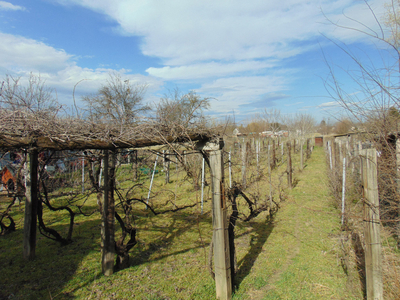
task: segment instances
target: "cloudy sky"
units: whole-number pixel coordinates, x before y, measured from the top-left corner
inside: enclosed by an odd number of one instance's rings
[[[317,120],[334,116],[332,101],[323,84],[329,72],[328,64],[336,68],[338,79],[352,63],[333,42],[345,43],[352,51],[361,51],[374,59],[375,44],[359,31],[343,29],[331,23],[366,30],[358,22],[368,26],[369,30],[379,32],[379,27],[364,1],[346,0],[250,0],[244,1],[224,0],[9,0],[0,2],[0,75],[26,76],[31,72],[41,75],[49,86],[56,90],[59,101],[68,106],[72,106],[72,92],[75,84],[84,79],[77,87],[77,96],[93,93],[104,83],[110,72],[116,71],[132,82],[147,84],[146,102],[154,103],[167,92],[177,87],[183,92],[194,90],[203,97],[211,97],[211,114],[218,117],[233,115],[238,119],[246,119],[266,109],[278,109],[284,114],[304,112],[313,114]],[[372,0],[367,2],[379,19],[384,13],[384,0]]]

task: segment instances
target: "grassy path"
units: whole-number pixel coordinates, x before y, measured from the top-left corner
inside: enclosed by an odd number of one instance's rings
[[[242,280],[239,267],[239,285],[233,299],[362,299],[362,294],[360,290],[351,290],[347,283],[347,277],[341,267],[338,257],[339,246],[340,218],[338,212],[331,204],[327,182],[324,155],[322,148],[317,148],[303,171],[295,176],[299,181],[296,187],[289,193],[289,197],[283,204],[270,225],[252,224],[256,226],[264,226],[249,238],[253,240],[253,249],[259,241],[258,254],[249,273]]]

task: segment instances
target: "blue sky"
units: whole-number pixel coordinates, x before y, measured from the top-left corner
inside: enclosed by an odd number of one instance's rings
[[[310,113],[318,120],[337,117],[337,111],[323,84],[329,73],[325,59],[337,69],[338,79],[346,82],[350,93],[358,87],[350,84],[341,69],[351,68],[351,62],[331,40],[344,42],[353,52],[361,51],[381,64],[374,44],[358,31],[342,29],[331,24],[326,18],[339,25],[360,28],[358,24],[345,17],[349,16],[377,31],[379,26],[363,1],[341,0],[250,0],[246,1],[228,0],[62,0],[9,0],[0,2],[0,77],[8,74],[25,78],[32,72],[41,75],[49,86],[57,91],[58,100],[68,106],[72,105],[72,92],[75,84],[85,78],[77,87],[77,100],[82,95],[95,92],[107,79],[110,72],[120,72],[123,78],[139,84],[148,84],[145,101],[155,103],[170,89],[178,88],[183,92],[193,90],[203,97],[211,97],[210,112],[213,116],[223,118],[234,113],[237,120],[246,120],[266,109],[279,109],[282,114]],[[369,4],[378,18],[383,17],[385,0],[370,0]]]

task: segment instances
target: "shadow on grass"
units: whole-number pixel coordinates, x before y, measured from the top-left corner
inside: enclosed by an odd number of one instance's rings
[[[36,257],[32,261],[28,261],[23,258],[23,225],[19,224],[19,228],[12,234],[0,238],[0,289],[0,299],[73,299],[75,298],[70,291],[64,293],[64,288],[72,281],[80,288],[91,283],[97,277],[101,275],[101,270],[99,262],[100,252],[100,245],[99,241],[100,233],[100,220],[87,220],[89,221],[78,222],[76,230],[80,231],[80,237],[76,232],[72,243],[66,246],[61,246],[57,243],[44,237],[38,232],[36,246]],[[87,257],[91,257],[91,261],[83,263]],[[54,226],[58,231],[64,226]],[[75,274],[79,267],[81,270],[79,275]],[[93,269],[98,270],[99,272],[93,273]]]
[[[180,254],[196,249],[208,247],[209,243],[202,243],[200,242],[189,247],[167,254],[162,254],[164,250],[165,250],[169,247],[184,234],[188,231],[193,230],[193,228],[198,226],[198,223],[202,223],[211,224],[211,217],[207,215],[204,215],[195,219],[191,213],[179,212],[174,212],[171,217],[172,221],[167,225],[158,225],[152,222],[151,229],[140,229],[142,235],[145,231],[150,232],[157,232],[158,236],[156,240],[147,244],[145,249],[138,249],[139,253],[137,255],[131,254],[132,259],[130,265],[135,266],[151,261],[161,260],[169,256]],[[150,257],[157,252],[161,254],[155,258]],[[208,241],[211,237],[207,237]]]
[[[31,261],[26,261],[23,257],[23,209],[16,210],[17,230],[11,234],[0,237],[0,295],[0,299],[76,299],[78,290],[84,290],[78,294],[92,295],[93,290],[97,289],[97,280],[103,276],[101,272],[101,249],[100,242],[101,222],[100,215],[96,214],[87,218],[80,217],[75,219],[74,232],[72,238],[73,242],[66,246],[61,246],[56,242],[50,240],[37,233],[36,258]],[[211,224],[211,216],[207,214],[197,216],[190,212],[181,211],[164,215],[161,220],[158,216],[152,217],[145,217],[146,229],[139,225],[138,232],[142,235],[150,234],[156,238],[139,248],[137,244],[130,252],[131,260],[131,267],[151,261],[161,260],[167,257],[207,247],[211,236],[204,236],[204,242],[199,240],[185,246],[184,244],[173,251],[168,251],[170,246],[178,244],[186,232],[192,230],[201,224]],[[68,227],[63,221],[64,217],[60,216],[53,216],[48,225],[64,235]]]
[[[362,245],[361,239],[358,233],[354,232],[353,232],[351,236],[352,247],[353,247],[355,253],[356,259],[356,265],[357,271],[362,288],[363,298],[363,299],[367,299],[366,282],[365,256],[365,252]]]
[[[237,263],[238,269],[234,279],[235,287],[238,288],[243,280],[250,272],[255,262],[262,251],[263,246],[266,242],[272,231],[274,227],[272,218],[267,222],[258,223],[256,222],[250,222],[251,226],[254,228],[251,233],[250,242],[250,249],[248,253]]]

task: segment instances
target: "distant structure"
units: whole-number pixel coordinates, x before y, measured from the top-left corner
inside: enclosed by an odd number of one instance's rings
[[[236,127],[233,131],[233,137],[238,137],[236,136],[240,135],[240,133],[238,129]]]
[[[268,131],[264,131],[258,134],[262,137],[277,137],[282,136],[287,137],[289,136],[289,132],[287,131],[282,130],[278,132]]]

